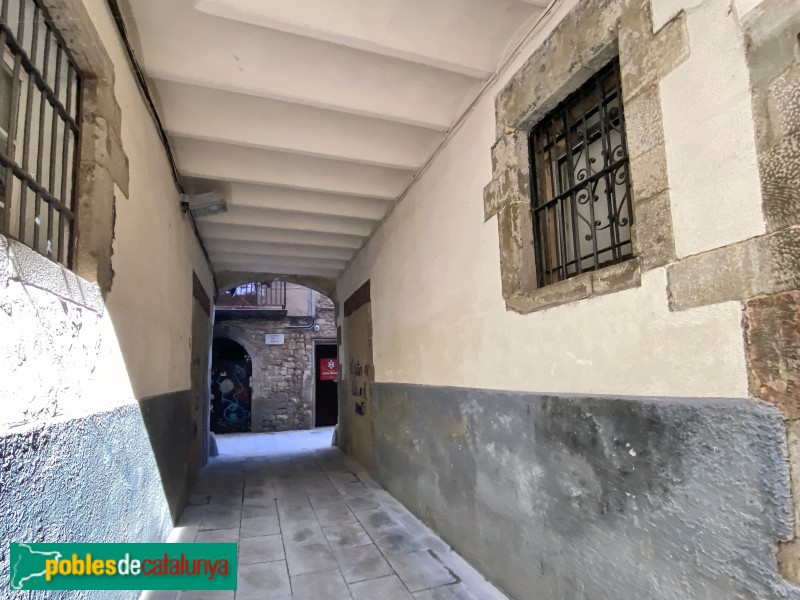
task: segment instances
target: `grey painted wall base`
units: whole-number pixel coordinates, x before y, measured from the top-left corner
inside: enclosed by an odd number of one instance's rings
[[[57,421],[0,434],[0,516],[0,596],[4,596],[9,588],[8,542],[160,542],[165,540],[172,526],[167,502],[147,432],[138,405],[130,405],[107,412],[70,420]],[[139,591],[91,591],[87,592],[25,592],[25,598],[138,598]]]
[[[196,446],[201,443],[200,431],[196,429],[193,417],[193,394],[190,389],[150,397],[140,400],[141,416],[144,422],[158,469],[164,493],[168,502],[173,522],[176,522],[187,503],[191,487],[196,478],[200,465],[192,466],[191,458]]]
[[[587,600],[628,599],[711,600],[800,598],[800,591],[779,578],[775,556],[777,540],[791,537],[792,520],[784,425],[780,413],[765,405],[745,400],[563,397],[482,390],[374,383],[374,476],[394,495],[493,582],[517,600]]]

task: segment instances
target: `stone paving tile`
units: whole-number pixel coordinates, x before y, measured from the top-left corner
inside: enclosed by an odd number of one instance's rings
[[[293,596],[293,600],[350,600],[351,596],[342,576],[338,570],[337,569],[300,575],[292,578]],[[378,600],[377,597],[373,600]]]
[[[384,508],[378,508],[376,509],[357,513],[357,517],[365,529],[371,534],[377,534],[388,529],[399,527],[400,523],[388,509]]]
[[[368,493],[361,493],[358,495],[346,498],[347,503],[351,510],[355,513],[376,509],[381,507],[381,503],[372,495]]]
[[[421,541],[408,532],[404,527],[398,525],[385,529],[371,535],[374,541],[384,555],[405,554],[426,550]]]
[[[269,535],[280,534],[281,532],[279,521],[277,516],[266,516],[262,517],[250,517],[241,519],[241,537],[249,537]]]
[[[272,500],[269,505],[243,505],[242,510],[242,518],[277,516],[277,510]]]
[[[457,582],[456,578],[435,558],[426,550],[416,552],[386,556],[391,565],[410,591],[414,592]]]
[[[242,538],[239,542],[239,564],[250,564],[266,562],[271,562],[285,559],[283,541],[280,535],[265,536]]]
[[[222,529],[203,531],[199,531],[194,541],[198,543],[238,543],[240,532],[238,528],[232,528],[230,529]]]
[[[379,487],[359,465],[336,448],[329,447],[330,430],[218,436],[220,454],[203,470],[170,541],[239,542],[239,588],[236,600],[264,599],[325,600],[508,600],[383,489]],[[235,598],[232,591],[181,592],[179,598]],[[176,599],[175,591],[157,596],[141,595],[146,600]]]
[[[371,539],[361,525],[357,523],[350,523],[322,528],[325,536],[333,549],[346,548],[350,548],[373,543]]]
[[[345,502],[341,502],[334,504],[319,508],[315,507],[315,512],[320,525],[324,527],[356,522],[356,518]]]
[[[350,585],[350,589],[353,596],[354,600],[415,600],[409,592],[399,578],[395,575],[385,577],[361,582]]]
[[[348,584],[370,579],[380,578],[394,573],[391,567],[374,544],[345,548],[335,552],[335,556],[345,580]]]
[[[306,496],[305,504],[289,504],[279,499],[278,504],[278,513],[282,521],[300,521],[315,520],[316,518],[310,503]]]
[[[336,491],[335,494],[316,494],[318,493],[309,494],[309,498],[314,510],[317,510],[344,502],[345,498]]]
[[[337,564],[328,544],[326,543],[313,542],[308,544],[290,545],[286,545],[286,556],[289,567],[289,572],[292,577],[303,574],[322,571],[337,569]]]
[[[244,498],[242,505],[244,507],[261,507],[265,509],[271,509],[273,514],[277,514],[277,511],[274,498],[262,497],[252,497],[248,498]]]
[[[413,595],[416,600],[481,600],[471,593],[467,587],[462,582],[454,585],[449,585],[418,592]]]
[[[238,572],[238,577],[236,595],[236,600],[291,598],[292,592],[286,562],[282,561],[271,562],[247,565],[240,565]]]
[[[282,524],[282,532],[285,545],[299,545],[313,543],[320,543],[324,544],[326,541],[322,529],[317,522],[315,520],[306,522],[292,522],[288,524]]]

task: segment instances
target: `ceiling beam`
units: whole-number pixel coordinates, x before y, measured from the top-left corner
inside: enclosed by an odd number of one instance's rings
[[[173,142],[179,169],[183,175],[209,179],[272,185],[340,194],[387,199],[394,199],[406,188],[413,178],[414,172],[267,150],[263,150],[213,142],[176,137]]]
[[[213,254],[230,253],[239,253],[249,255],[288,257],[300,257],[318,259],[333,259],[347,262],[352,259],[355,253],[353,249],[305,245],[271,243],[242,240],[234,240],[205,237],[205,245],[208,251]]]
[[[317,276],[322,277],[326,277],[336,280],[341,273],[339,270],[333,270],[310,267],[271,265],[265,262],[245,263],[247,262],[228,262],[216,261],[212,260],[215,272],[224,271],[233,271],[254,273]]]
[[[383,218],[392,203],[390,200],[331,194],[271,186],[237,183],[231,183],[229,189],[228,206],[267,209],[296,213],[344,217],[366,220],[377,221]]]
[[[335,248],[344,248],[356,250],[365,242],[365,236],[305,231],[295,231],[270,227],[261,227],[249,225],[233,225],[225,223],[215,223],[209,220],[199,219],[198,226],[203,239],[223,239],[301,245],[321,246]]]
[[[141,0],[132,4],[140,35],[145,69],[150,77],[199,85],[369,116],[446,131],[466,104],[480,88],[483,80],[411,62],[276,31],[265,32],[264,28],[207,15],[191,9],[182,10],[186,0],[169,0],[173,17],[164,18],[164,0]]]
[[[213,263],[219,262],[225,264],[263,264],[268,266],[316,268],[331,271],[341,271],[346,267],[347,261],[342,260],[305,257],[267,256],[256,254],[230,253],[223,252],[219,253],[211,253],[211,259]]]
[[[188,138],[210,140],[259,148],[280,150],[315,156],[337,158],[355,162],[416,171],[435,150],[441,141],[443,135],[439,131],[372,118],[193,85],[157,80],[156,84],[167,129],[172,135]]]
[[[488,78],[497,66],[505,42],[522,23],[538,12],[536,3],[527,4],[512,0],[373,0],[365,3],[360,0],[306,0],[291,2],[283,0],[197,0],[196,9],[211,15],[316,39],[448,70],[483,79]]]
[[[246,207],[229,206],[227,212],[200,218],[199,221],[212,221],[223,224],[267,227],[288,230],[341,234],[366,237],[371,233],[374,227],[374,222],[360,219],[325,215],[292,213],[284,211]]]

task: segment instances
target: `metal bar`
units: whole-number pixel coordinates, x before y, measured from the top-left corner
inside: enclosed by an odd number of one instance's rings
[[[618,256],[617,248],[619,231],[616,216],[616,205],[613,187],[613,181],[609,176],[611,170],[608,165],[613,159],[610,134],[608,128],[607,96],[602,78],[598,78],[598,88],[600,92],[600,106],[601,110],[600,117],[601,131],[604,148],[606,168],[604,171],[605,191],[609,214],[609,235],[611,236],[612,256],[612,260],[616,260]]]
[[[70,209],[74,211],[78,210],[76,199],[79,173],[79,159],[81,148],[81,137],[75,132],[68,133],[73,141],[71,168],[72,174],[69,193],[70,193],[69,205]],[[61,252],[65,240],[68,244],[65,266],[72,267],[73,263],[75,246],[73,242],[74,232],[74,219],[66,220],[62,218],[62,229],[61,233],[62,237],[59,241],[59,248]],[[81,114],[82,99],[81,94],[81,80],[76,70],[73,68],[74,73],[75,95],[75,112],[76,116]],[[65,229],[69,233],[68,237],[65,237]]]
[[[32,80],[29,76],[28,81],[26,104],[26,111],[24,129],[22,166],[27,169],[30,169],[29,160],[30,149],[29,145],[31,129],[31,110],[33,99],[33,89],[34,85]],[[32,33],[32,45],[31,56],[33,61],[36,61],[38,54],[38,30],[40,14],[38,6],[35,6]]]
[[[67,122],[72,129],[77,132],[78,126],[75,120],[66,111],[60,100],[52,94],[49,84],[46,80],[47,73],[41,74],[22,48],[13,37],[13,34],[6,25],[0,23],[0,34],[5,32],[6,38],[5,43],[16,57],[21,61],[22,66],[34,81],[38,88],[46,96],[48,101],[59,113],[64,121]],[[53,34],[51,29],[47,27],[47,40]]]
[[[553,273],[558,264],[558,239],[557,232],[550,229],[550,221],[548,218],[547,223],[547,249],[549,278],[552,283]],[[547,152],[547,160],[548,172],[550,176],[550,184],[551,194],[554,198],[557,195],[556,178],[554,167],[553,152],[555,148],[555,142],[551,143],[550,136],[550,123],[548,123],[545,129],[546,134],[546,138],[549,148]],[[556,250],[555,261],[552,254],[551,250]],[[551,233],[555,239],[551,242],[550,238]],[[557,229],[557,217],[554,224]],[[553,214],[557,216],[556,210]],[[554,242],[555,248],[552,247]]]
[[[562,114],[563,123],[565,128],[566,157],[567,161],[567,188],[572,190],[575,186],[574,173],[573,148],[570,135],[570,125],[568,115],[569,105],[567,105]],[[576,198],[574,193],[570,193],[569,197],[570,201],[570,214],[572,230],[573,256],[577,257],[581,254],[580,249],[580,245],[577,228],[577,213]],[[577,274],[582,273],[580,261],[576,262]],[[564,233],[566,237],[566,230]]]
[[[608,169],[604,169],[596,173],[591,178],[587,178],[587,182],[596,182],[602,179],[604,175],[622,165],[626,162],[627,158],[625,158],[614,162]],[[559,201],[569,196],[569,195],[582,187],[582,183],[581,185],[576,185],[575,188],[568,190],[558,195],[539,207],[540,208],[547,205],[553,206]]]
[[[0,174],[0,181],[3,187],[3,209],[0,213],[0,230],[7,235],[10,235],[9,227],[10,223],[10,213],[11,183],[8,179],[7,173],[4,172]],[[8,0],[2,0],[2,4],[0,4],[0,24],[8,22]],[[0,28],[0,52],[5,52],[7,34],[5,30]]]
[[[588,112],[583,112],[582,117],[583,142],[585,150],[586,180],[587,203],[589,208],[590,223],[589,232],[592,242],[594,270],[599,269],[599,258],[597,244],[597,237],[595,227],[596,218],[594,210],[594,191],[597,186],[592,186],[591,178],[592,180],[591,149],[588,137],[588,127],[587,120]]]
[[[53,196],[57,191],[55,183],[56,169],[56,155],[58,135],[58,114],[53,110],[51,129],[50,156],[50,164],[48,182],[48,188]],[[46,248],[48,255],[52,253],[53,225],[53,208],[52,204],[48,203],[48,218]],[[57,45],[54,93],[58,98],[60,90],[60,83],[62,52],[60,45]]]
[[[20,91],[20,73],[21,59],[19,55],[15,55],[14,60],[14,65],[11,88],[11,103],[6,154],[13,159],[15,157]],[[11,194],[13,186],[13,182],[11,178],[13,174],[12,170],[7,169],[4,181],[6,185],[4,225],[4,232],[11,233]],[[5,52],[5,45],[9,45],[13,39],[13,35],[9,30],[6,36],[5,44],[0,47],[0,51]],[[20,2],[20,21],[19,28],[22,29],[24,21],[24,2]],[[20,188],[20,194],[22,194],[22,188]]]
[[[619,124],[622,153],[622,157],[624,161],[625,179],[624,179],[628,200],[627,212],[628,218],[628,223],[629,239],[632,239],[632,228],[634,220],[634,212],[632,209],[632,195],[630,187],[630,174],[628,160],[628,153],[623,101],[622,96],[620,67],[618,63],[615,63],[614,68],[616,87],[617,102],[619,106]]]
[[[38,143],[36,177],[36,181],[41,183],[43,176],[44,134],[46,104],[43,96],[40,100]],[[34,239],[33,246],[38,252],[40,237],[40,218],[41,198],[38,192],[35,197],[34,214]],[[44,76],[46,79],[49,69],[51,52],[50,51],[51,37],[49,28],[45,28],[45,40],[43,60],[43,70]]]
[[[32,79],[29,76],[28,81],[24,123],[22,167],[30,173],[30,143],[33,108],[33,91],[34,87]],[[38,28],[40,15],[38,5],[35,5],[32,29],[32,42],[31,55],[34,62],[36,61],[38,53]],[[27,201],[27,191],[21,194],[20,205],[19,232],[19,239],[25,241],[26,231]]]
[[[8,169],[30,189],[41,196],[44,200],[53,204],[58,212],[70,219],[73,219],[74,215],[72,211],[53,196],[39,183],[34,179],[21,167],[0,152],[0,167]]]
[[[537,277],[537,286],[540,287],[544,285],[544,268],[542,250],[541,237],[538,219],[534,210],[538,203],[540,178],[540,170],[537,164],[538,153],[536,151],[535,144],[537,137],[531,134],[528,138],[529,170],[531,178],[530,186],[531,194],[530,210],[533,229],[534,253]]]
[[[69,145],[71,134],[69,128],[65,126],[62,142],[62,167],[60,191],[59,195],[62,202],[66,204],[67,200],[67,183],[71,169],[69,167]],[[67,70],[66,77],[67,81],[66,92],[66,108],[69,113],[71,111],[72,95],[72,67],[67,58]],[[59,217],[59,236],[56,257],[57,262],[62,262],[63,252],[63,237],[64,233],[63,226],[64,220]]]

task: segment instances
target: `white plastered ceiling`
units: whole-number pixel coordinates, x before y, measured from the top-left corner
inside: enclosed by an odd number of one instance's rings
[[[139,58],[150,82],[187,191],[219,190],[226,198],[229,212],[199,219],[198,226],[216,270],[337,277],[391,207],[404,192],[503,61],[540,17],[549,0],[168,0],[128,0]]]

